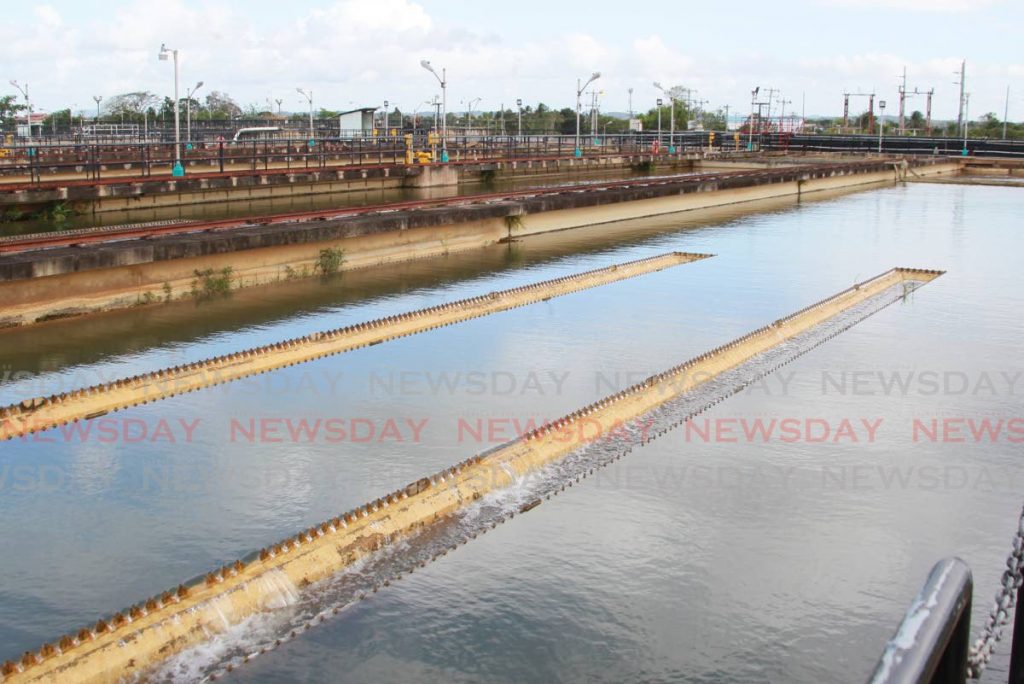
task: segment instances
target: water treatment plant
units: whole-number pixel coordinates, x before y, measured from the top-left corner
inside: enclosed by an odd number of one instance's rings
[[[1024,126],[977,114],[994,74],[1021,74],[994,40],[974,58],[945,58],[936,41],[921,45],[957,82],[914,60],[888,90],[853,81],[873,60],[829,61],[829,72],[849,77],[820,101],[789,84],[822,85],[815,64],[794,55],[769,87],[689,62],[670,33],[616,44],[611,14],[595,10],[611,52],[572,30],[573,13],[555,7],[529,47],[506,43],[498,60],[485,40],[466,38],[475,10],[399,0],[368,15],[353,1],[300,3],[301,22],[285,29],[281,8],[227,2],[219,11],[187,1],[143,5],[183,42],[147,44],[139,73],[117,70],[139,48],[126,44],[104,57],[90,47],[121,42],[70,2],[13,11],[11,25],[59,32],[81,62],[52,63],[14,36],[0,37],[5,66],[62,81],[62,96],[10,76],[14,95],[0,102],[0,683],[213,682],[1024,682],[1024,512],[1022,364]],[[151,70],[175,89],[164,105],[148,91],[76,98],[85,63],[145,86]],[[363,32],[388,51],[344,66],[346,95],[326,71],[302,72],[323,39],[368,52]],[[881,32],[910,27],[912,11],[1008,16],[1008,9],[904,5]],[[246,35],[231,72],[194,36]],[[245,111],[212,82],[234,78],[260,100]],[[880,10],[824,3],[808,16],[857,18]],[[505,89],[529,86],[568,108],[528,105]],[[294,69],[310,79],[284,99],[278,82]],[[383,86],[406,106],[359,103]],[[843,116],[806,115],[838,101]],[[422,35],[463,47],[433,51]],[[723,59],[757,68],[731,46]],[[110,25],[133,25],[120,9]]]

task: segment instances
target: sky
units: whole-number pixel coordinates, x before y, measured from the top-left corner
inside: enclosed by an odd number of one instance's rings
[[[558,108],[574,105],[576,80],[597,71],[602,111],[627,111],[630,93],[634,110],[650,109],[659,95],[652,82],[693,88],[709,110],[728,105],[733,113],[750,111],[750,90],[776,88],[788,111],[819,115],[841,115],[844,91],[877,93],[895,115],[902,70],[906,67],[908,89],[934,90],[933,117],[956,118],[958,98],[955,72],[966,58],[971,119],[990,111],[1002,118],[1006,89],[1010,85],[1010,120],[1024,120],[1024,15],[1017,0],[801,0],[774,2],[689,3],[678,0],[648,0],[641,5],[627,3],[473,2],[449,0],[153,0],[23,2],[5,2],[0,31],[0,95],[17,93],[8,81],[27,82],[34,109],[94,110],[93,97],[143,90],[169,96],[173,91],[173,67],[156,57],[162,42],[180,51],[182,90],[204,80],[198,98],[211,90],[227,92],[244,107],[282,98],[284,111],[303,111],[309,106],[295,88],[312,89],[315,107],[340,110],[389,102],[409,113],[440,92],[437,81],[419,65],[421,58],[447,69],[449,111],[462,111],[469,100],[481,98],[474,110],[514,107],[517,98]],[[924,96],[908,99],[907,112],[926,107]],[[866,110],[866,98],[853,98],[850,112]]]

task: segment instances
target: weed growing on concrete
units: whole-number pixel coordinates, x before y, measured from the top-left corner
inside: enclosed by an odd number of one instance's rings
[[[193,271],[195,278],[191,284],[191,292],[194,299],[199,300],[211,299],[218,296],[226,296],[231,289],[232,266],[222,268],[219,272],[211,268]]]
[[[345,254],[343,249],[339,248],[328,248],[320,250],[317,260],[314,266],[314,273],[318,273],[324,277],[332,276],[338,273],[345,261]]]

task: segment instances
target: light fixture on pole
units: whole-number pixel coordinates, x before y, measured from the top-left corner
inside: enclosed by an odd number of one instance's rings
[[[659,82],[653,82],[654,87],[661,91],[665,96],[669,98],[670,104],[670,128],[669,151],[671,153],[675,153],[674,134],[674,123],[675,119],[674,114],[674,99],[675,99],[669,91],[665,90]],[[659,143],[660,141],[660,123],[659,125]],[[659,112],[659,121],[660,119],[660,110]]]
[[[297,86],[296,91],[308,100],[309,108],[309,145],[312,147],[315,143],[315,134],[313,108],[313,92],[311,89],[308,93],[302,88]]]
[[[92,97],[96,104],[96,124],[100,123],[99,122],[100,116],[100,103],[103,99],[103,97],[99,95],[96,95]]]
[[[482,98],[478,97],[468,101],[467,106],[467,136],[468,134],[468,130],[471,125],[472,121],[472,114],[474,106],[481,101]]]
[[[880,100],[878,104],[880,112],[879,117],[879,130],[878,153],[882,153],[883,138],[884,130],[884,111],[886,107],[886,100]]]
[[[442,89],[442,149],[441,162],[446,163],[449,161],[447,145],[447,115],[446,106],[447,86],[446,69],[443,67],[440,76],[432,66],[429,60],[421,60],[420,64],[425,69],[431,72],[438,80]]]
[[[26,127],[28,140],[32,141],[32,107],[29,95],[29,87],[27,83],[23,86],[18,84],[17,80],[11,80],[10,84],[20,91],[25,98],[27,110]]]
[[[389,101],[384,99],[383,104],[382,129],[381,136],[387,136],[388,127],[389,121]]]
[[[516,102],[518,110],[518,118],[517,133],[517,137],[522,137],[522,99],[517,98]]]
[[[582,151],[580,147],[580,129],[581,107],[581,96],[587,86],[601,76],[600,72],[594,72],[586,82],[581,84],[581,80],[577,79],[576,102],[576,124],[575,145],[574,156],[578,158],[582,157]]]
[[[278,106],[278,114],[280,117],[282,109],[283,99],[278,98],[274,100]]]
[[[662,120],[661,115],[662,113],[663,101],[661,98],[657,98],[656,102],[657,112],[657,144],[659,148],[661,146],[662,136]]]
[[[192,137],[191,134],[191,101],[193,94],[199,90],[204,85],[204,81],[199,81],[194,88],[187,90],[186,97],[187,122],[186,133],[186,140],[190,150],[191,148]]]
[[[753,132],[755,115],[754,110],[756,99],[760,89],[759,86],[752,90],[751,109],[751,113],[748,125],[748,151],[753,151]]]
[[[174,70],[174,109],[175,131],[175,162],[171,173],[175,177],[180,177],[184,176],[184,169],[181,163],[180,134],[179,78],[179,53],[177,49],[169,49],[162,43],[159,54],[160,61],[167,61],[169,56],[173,56]]]

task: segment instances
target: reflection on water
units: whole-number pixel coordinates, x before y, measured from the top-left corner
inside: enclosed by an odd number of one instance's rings
[[[54,381],[80,375],[134,372],[673,249],[715,253],[715,258],[408,338],[111,415],[115,439],[59,429],[0,445],[0,535],[8,549],[0,576],[0,653],[11,655],[219,565],[508,438],[513,422],[562,414],[895,265],[946,269],[948,274],[705,413],[716,439],[679,428],[530,512],[484,535],[234,673],[242,681],[324,681],[343,671],[347,681],[863,681],[934,560],[955,553],[971,563],[982,598],[994,592],[1021,498],[1020,443],[953,431],[962,441],[932,439],[916,425],[1020,417],[1023,382],[1020,248],[1018,188],[910,185],[748,214],[726,209],[710,224],[682,215],[530,238],[513,246],[402,266],[384,273],[346,274],[337,284],[295,283],[212,304],[160,307],[0,334],[0,359]],[[288,431],[286,423],[303,419],[336,418],[362,427],[338,442]],[[757,419],[800,424],[800,440],[744,434],[744,424]],[[880,426],[837,439],[843,421]],[[21,379],[3,386],[8,400],[37,380]],[[261,439],[237,430],[251,421],[268,427]],[[171,426],[172,442],[156,430],[160,420]]]

